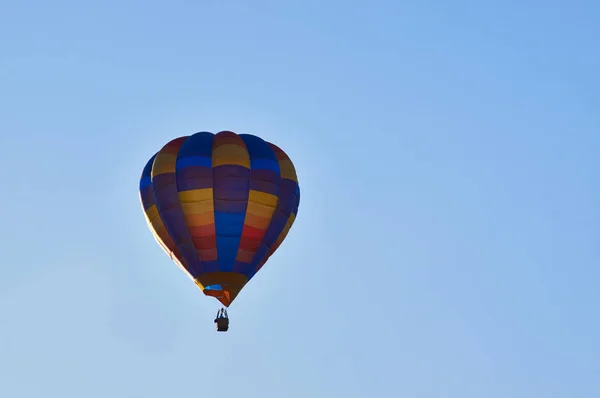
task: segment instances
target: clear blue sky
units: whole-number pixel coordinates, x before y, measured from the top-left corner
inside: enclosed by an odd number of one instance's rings
[[[600,3],[593,1],[377,1],[356,3],[337,1],[142,1],[0,0],[0,142],[2,146],[0,322],[0,396],[10,398],[134,398],[218,396],[253,398],[405,397],[410,398],[595,398],[600,397],[600,193],[598,174],[600,167]],[[138,178],[148,158],[169,139],[203,130],[228,130],[259,135],[283,148],[296,163],[302,194],[298,219],[283,245],[234,303],[230,333],[216,334],[212,320],[220,303],[203,295],[159,248],[147,228],[138,198]]]

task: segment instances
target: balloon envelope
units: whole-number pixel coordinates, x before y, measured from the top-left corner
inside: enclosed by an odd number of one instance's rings
[[[256,136],[223,131],[218,133],[202,132],[172,140],[150,159],[143,170],[140,182],[140,197],[148,225],[161,247],[206,295],[216,297],[224,306],[229,306],[243,288],[261,268],[284,240],[296,218],[300,197],[298,181],[294,165],[284,151]]]

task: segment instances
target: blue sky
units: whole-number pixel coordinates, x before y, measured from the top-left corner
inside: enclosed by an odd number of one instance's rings
[[[231,396],[252,397],[593,398],[600,396],[600,292],[600,190],[598,182],[600,139],[600,51],[600,4],[590,1],[341,2],[209,1],[74,1],[0,1],[0,167],[3,171],[0,300],[0,396],[14,398]],[[138,198],[137,181],[147,159],[169,139],[199,131],[228,130],[259,135],[283,148],[296,164],[302,193],[298,219],[283,245],[232,306],[230,333],[216,334],[212,319],[220,303],[206,296],[164,255],[147,228]]]

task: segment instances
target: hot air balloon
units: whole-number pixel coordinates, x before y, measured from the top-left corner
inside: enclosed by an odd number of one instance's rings
[[[196,284],[208,296],[214,297],[226,307],[230,306],[240,292],[262,267],[286,237],[297,216],[300,198],[298,180],[293,163],[282,149],[254,135],[222,131],[216,134],[201,132],[172,140],[150,158],[143,170],[139,186],[141,202],[148,225],[158,243],[170,257]],[[226,312],[221,311],[215,322],[219,331],[226,331],[229,325],[219,320],[228,317]]]

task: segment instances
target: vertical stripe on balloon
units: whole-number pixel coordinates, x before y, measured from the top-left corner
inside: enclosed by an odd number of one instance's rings
[[[147,163],[143,170],[139,188],[140,198],[144,211],[145,218],[154,238],[165,252],[188,276],[192,277],[187,270],[182,262],[182,256],[166,229],[157,209],[155,202],[151,174],[152,169],[156,155],[155,153]]]
[[[237,253],[235,271],[248,275],[252,273],[260,259],[256,257],[256,253],[259,248],[269,226],[278,203],[278,195],[280,179],[279,163],[274,152],[267,142],[256,136],[244,134],[240,134],[247,147],[250,159],[250,185],[249,198],[239,247]]]
[[[233,272],[244,223],[246,208],[248,203],[250,180],[250,159],[244,142],[236,133],[224,131],[215,135],[212,148],[213,182],[214,213],[218,263],[219,272]]]
[[[218,272],[218,264],[214,209],[212,154],[213,134],[208,132],[201,132],[192,135],[183,143],[179,150],[176,165],[176,175],[179,201],[181,205],[181,209],[195,249],[201,264],[201,272]]]
[[[280,180],[277,206],[273,214],[271,222],[265,233],[260,245],[256,251],[253,261],[254,269],[252,269],[249,278],[254,276],[274,251],[273,247],[278,246],[277,242],[282,234],[287,234],[288,224],[292,214],[296,215],[299,202],[299,191],[296,172],[294,166],[285,152],[273,144],[269,144],[276,156],[279,166],[281,178]],[[291,220],[289,227],[292,225],[295,218]]]
[[[172,239],[182,256],[181,263],[185,264],[187,270],[194,277],[200,273],[200,263],[183,214],[181,209],[181,205],[179,201],[176,177],[176,164],[177,154],[179,149],[187,137],[181,137],[171,141],[162,148],[158,153],[155,158],[151,173],[155,202],[160,216],[168,233]]]

